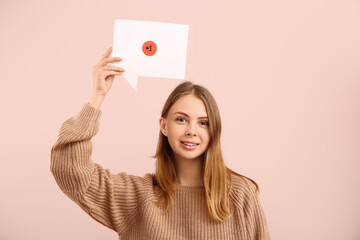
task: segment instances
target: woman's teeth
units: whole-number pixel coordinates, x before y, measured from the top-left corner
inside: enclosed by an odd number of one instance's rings
[[[198,144],[195,144],[183,142],[184,144],[190,146],[194,146]]]
[[[197,145],[195,144],[183,143],[186,145],[191,146]]]
[[[186,149],[188,150],[192,150],[197,149],[198,145],[198,144],[189,143],[183,142],[181,142],[182,146]]]

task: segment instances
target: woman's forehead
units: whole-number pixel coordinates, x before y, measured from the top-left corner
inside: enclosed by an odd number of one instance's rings
[[[170,115],[178,114],[182,113],[191,117],[197,117],[195,118],[202,117],[207,117],[207,114],[206,107],[203,101],[198,97],[192,94],[188,94],[179,98],[172,106],[170,110]]]

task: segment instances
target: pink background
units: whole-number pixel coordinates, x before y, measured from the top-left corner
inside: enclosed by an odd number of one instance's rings
[[[230,168],[255,180],[261,188],[260,198],[265,211],[271,236],[275,240],[301,239],[354,240],[360,239],[360,56],[360,1],[279,1],[228,1],[191,0],[183,1],[156,0],[108,1],[19,1],[1,0],[0,5],[0,48],[1,110],[0,239],[8,240],[19,239],[55,240],[70,239],[117,239],[117,234],[92,219],[60,191],[50,171],[50,149],[56,141],[62,122],[76,114],[90,97],[92,89],[91,68],[112,43],[114,19],[154,21],[185,24],[189,25],[188,57],[186,79],[205,85],[213,94],[219,106],[223,124],[222,144],[226,163]],[[142,176],[147,172],[153,172],[155,160],[150,157],[155,151],[159,129],[158,120],[165,99],[181,80],[140,77],[137,92],[121,77],[116,77],[113,85],[101,108],[103,112],[100,122],[100,131],[93,139],[93,160],[115,173],[125,171],[130,174]]]

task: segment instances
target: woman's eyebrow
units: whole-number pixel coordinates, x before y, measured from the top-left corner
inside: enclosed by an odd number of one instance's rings
[[[177,114],[181,114],[186,116],[188,117],[190,116],[183,112],[175,112],[174,115]],[[205,119],[209,118],[206,116],[202,116],[204,117],[200,117],[197,119]]]

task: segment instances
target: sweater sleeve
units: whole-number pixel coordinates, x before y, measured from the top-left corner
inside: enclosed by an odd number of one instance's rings
[[[249,208],[250,215],[252,216],[251,222],[250,220],[252,226],[248,229],[251,229],[250,235],[253,237],[250,239],[259,240],[271,240],[267,224],[265,213],[259,198],[259,194],[255,192],[255,185],[253,185],[250,181],[249,183],[251,187],[249,188],[251,189],[249,199],[251,199],[251,203],[248,204]]]
[[[256,239],[266,240],[270,240],[271,239],[270,236],[265,215],[262,205],[260,202],[259,197],[257,194],[255,197],[255,207],[254,209],[255,213],[256,229],[255,236],[257,236]]]
[[[79,113],[63,122],[60,129],[58,139],[51,149],[51,156],[50,169],[60,189],[72,200],[77,204],[89,215],[94,219],[105,226],[117,232],[121,231],[126,228],[127,218],[131,214],[138,204],[139,198],[139,193],[144,179],[137,176],[129,175],[124,172],[113,174],[109,170],[94,162],[91,157],[92,151],[92,144],[91,139],[99,130],[99,121],[102,111],[93,107],[86,102]]]

